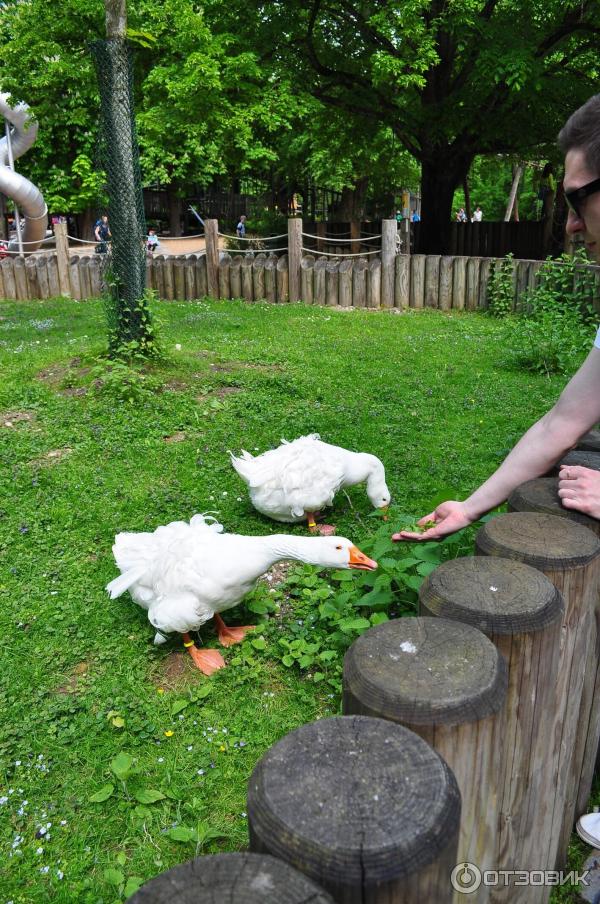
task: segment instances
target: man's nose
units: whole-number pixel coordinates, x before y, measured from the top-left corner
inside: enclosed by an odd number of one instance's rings
[[[569,209],[566,227],[567,233],[572,234],[582,231],[585,227],[583,217],[575,213],[573,210]]]

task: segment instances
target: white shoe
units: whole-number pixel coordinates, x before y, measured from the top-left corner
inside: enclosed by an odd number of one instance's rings
[[[587,843],[596,848],[600,848],[600,812],[593,812],[581,816],[576,825],[577,834]]]

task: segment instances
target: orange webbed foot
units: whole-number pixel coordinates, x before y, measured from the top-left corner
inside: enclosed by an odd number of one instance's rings
[[[228,647],[243,641],[246,634],[250,631],[254,630],[256,626],[242,626],[228,627],[219,615],[215,614],[214,618],[217,629],[218,638],[221,645]]]

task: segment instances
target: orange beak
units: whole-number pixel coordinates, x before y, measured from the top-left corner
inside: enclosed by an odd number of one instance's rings
[[[378,568],[377,562],[369,558],[354,545],[350,547],[349,554],[349,567],[355,569],[372,571]]]

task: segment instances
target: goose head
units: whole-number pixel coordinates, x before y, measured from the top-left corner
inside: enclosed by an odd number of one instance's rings
[[[302,558],[307,562],[322,567],[339,569],[344,568],[373,571],[378,567],[376,562],[365,555],[348,539],[343,537],[329,536],[330,537],[306,538],[306,542],[310,544],[310,548],[305,545]]]
[[[367,480],[367,486],[366,491],[369,499],[374,508],[381,509],[387,509],[391,502],[391,495],[387,486],[385,476],[385,470],[381,461],[374,456],[369,456],[372,460],[371,468]]]

